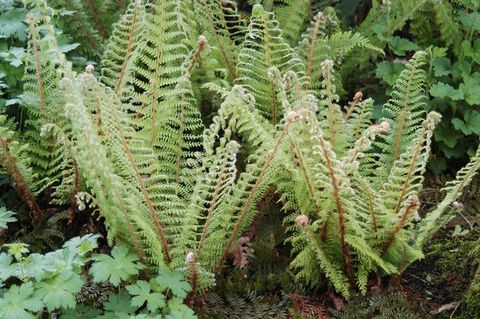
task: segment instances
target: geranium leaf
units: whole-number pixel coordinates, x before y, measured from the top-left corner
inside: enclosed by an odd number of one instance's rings
[[[93,277],[95,282],[103,282],[107,281],[117,287],[122,280],[127,280],[130,276],[138,274],[140,269],[145,268],[142,264],[138,262],[139,258],[134,254],[129,252],[127,247],[119,245],[112,249],[112,256],[104,255],[96,255],[91,259],[95,260],[90,269],[90,273]]]
[[[60,274],[50,279],[35,284],[37,289],[36,294],[45,304],[48,310],[51,311],[62,308],[65,309],[74,309],[76,304],[75,295],[80,291],[83,284],[82,278],[77,274],[70,271],[62,271]]]
[[[43,307],[43,304],[40,299],[33,295],[34,291],[33,284],[29,282],[20,286],[14,285],[4,294],[3,298],[0,298],[0,319],[35,319],[36,317],[31,313],[40,311]]]
[[[154,312],[155,310],[160,309],[166,306],[165,297],[162,293],[158,292],[152,292],[150,284],[146,281],[140,280],[134,284],[126,287],[127,290],[133,297],[131,301],[132,306],[140,307],[147,303],[147,308],[150,312]]]

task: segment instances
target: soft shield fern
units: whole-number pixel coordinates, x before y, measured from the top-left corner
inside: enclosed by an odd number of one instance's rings
[[[294,120],[296,129],[289,134],[293,182],[284,185],[281,190],[288,201],[286,208],[297,207],[298,213],[288,218],[293,234],[290,239],[297,254],[291,265],[298,270],[298,278],[314,284],[319,282],[321,278],[316,270],[319,266],[338,292],[348,297],[353,286],[366,293],[369,277],[374,273],[389,275],[400,273],[412,262],[423,257],[422,248],[425,242],[445,221],[448,215],[442,215],[475,174],[479,159],[475,156],[469,165],[460,171],[456,181],[448,185],[446,199],[417,225],[419,204],[418,193],[421,188],[428,158],[433,131],[442,116],[432,111],[424,119],[422,107],[424,85],[420,85],[424,76],[418,63],[422,56],[421,52],[412,58],[411,63],[399,78],[392,100],[385,105],[390,118],[377,125],[370,126],[352,140],[351,127],[364,127],[366,118],[361,115],[371,110],[365,102],[353,103],[344,113],[338,105],[334,104],[334,88],[328,79],[331,64],[323,63],[325,79],[323,85],[325,92],[320,99],[320,116],[307,109],[293,109],[286,118]],[[347,144],[338,144],[345,139],[352,141]],[[381,146],[381,153],[377,153],[376,145]],[[352,106],[359,110],[351,110]]]
[[[0,115],[0,167],[5,170],[10,177],[15,188],[23,201],[27,204],[31,211],[33,220],[37,222],[46,218],[45,212],[40,207],[35,197],[35,191],[38,191],[38,185],[36,181],[35,174],[32,169],[30,157],[27,155],[28,144],[22,144],[15,138],[15,134],[7,124],[6,117]]]
[[[121,242],[134,250],[138,258],[129,253],[127,247],[116,249],[110,258],[102,257],[91,270],[97,281],[108,281],[117,286],[129,276],[120,269],[107,273],[122,257],[133,261],[135,273],[146,267],[145,276],[156,272],[159,267],[186,274],[193,288],[188,300],[214,285],[214,276],[222,272],[227,260],[254,219],[267,193],[278,193],[285,212],[294,258],[291,264],[298,280],[317,286],[326,277],[338,292],[348,298],[355,289],[366,293],[370,277],[398,275],[412,262],[422,257],[422,248],[426,241],[450,216],[448,207],[462,192],[480,166],[480,152],[445,188],[446,196],[436,209],[418,222],[419,199],[433,132],[441,117],[437,112],[426,113],[425,52],[416,53],[400,76],[377,124],[370,123],[374,103],[359,91],[347,106],[341,102],[340,77],[336,67],[357,47],[379,52],[367,39],[357,34],[331,29],[336,19],[331,9],[313,15],[308,1],[283,1],[285,10],[276,9],[280,20],[288,20],[287,7],[298,5],[299,16],[283,31],[274,13],[267,11],[259,4],[254,4],[248,27],[233,1],[200,0],[196,2],[167,0],[130,2],[120,21],[114,26],[97,74],[92,64],[79,74],[58,50],[46,3],[39,0],[30,23],[30,40],[25,79],[25,99],[30,109],[25,133],[16,134],[4,116],[0,117],[0,163],[38,220],[44,213],[35,201],[36,191],[53,186],[55,205],[88,205],[106,225],[109,243]],[[135,297],[135,304],[152,312],[161,306],[145,296],[152,292],[160,297],[159,289],[154,282],[141,281],[127,288]],[[292,47],[301,38],[299,30],[311,17],[313,22],[297,48]],[[36,143],[29,151],[23,140]],[[205,115],[212,105],[216,112]],[[178,289],[184,298],[186,290]]]
[[[275,123],[279,122],[283,113],[281,101],[277,101],[276,88],[269,76],[268,71],[273,67],[279,69],[281,73],[291,70],[296,72],[298,76],[304,75],[304,66],[295,52],[284,39],[278,23],[273,13],[265,11],[262,6],[256,5],[253,9],[251,21],[241,50],[239,55],[238,72],[239,76],[238,81],[241,85],[245,86],[254,96],[256,101],[256,107],[260,110],[261,114]]]

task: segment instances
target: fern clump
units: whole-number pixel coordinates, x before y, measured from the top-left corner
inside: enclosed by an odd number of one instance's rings
[[[411,262],[423,257],[422,248],[425,242],[445,221],[444,213],[473,177],[480,162],[477,156],[457,174],[457,179],[447,185],[445,198],[436,209],[420,220],[418,192],[421,188],[429,153],[433,131],[441,118],[440,114],[431,111],[425,118],[423,109],[425,73],[421,70],[425,55],[420,51],[413,58],[398,80],[390,99],[385,106],[385,121],[369,127],[360,134],[351,134],[351,128],[364,126],[368,117],[358,116],[365,112],[366,101],[354,105],[353,116],[343,112],[336,102],[331,63],[323,63],[324,72],[323,91],[319,105],[325,104],[318,116],[309,109],[293,109],[288,116],[296,128],[290,135],[291,142],[292,180],[285,191],[290,202],[285,208],[294,207],[299,210],[295,218],[291,217],[293,235],[290,239],[297,254],[291,265],[299,270],[297,277],[313,284],[320,282],[319,266],[337,290],[347,298],[354,285],[365,294],[369,279],[373,273],[388,275],[400,274]]]
[[[167,0],[131,2],[113,29],[98,70],[92,63],[79,72],[59,48],[51,21],[52,11],[44,0],[29,4],[30,37],[25,78],[25,100],[29,109],[26,127],[18,134],[3,115],[0,120],[0,163],[33,213],[34,220],[44,220],[46,214],[34,197],[40,191],[52,205],[68,205],[72,216],[87,207],[106,224],[108,244],[123,243],[112,251],[112,256],[95,256],[90,272],[96,282],[108,281],[115,287],[145,268],[145,278],[162,268],[161,279],[182,271],[190,283],[191,293],[184,284],[168,288],[179,298],[193,304],[195,297],[209,289],[235,251],[249,239],[245,235],[267,195],[277,192],[287,216],[285,222],[294,257],[291,263],[297,279],[315,287],[325,276],[346,299],[356,290],[366,294],[371,277],[399,275],[410,263],[422,257],[424,242],[452,215],[445,212],[467,186],[480,165],[480,151],[445,189],[446,197],[433,211],[420,219],[418,198],[431,148],[432,135],[442,116],[434,111],[427,114],[425,52],[416,52],[399,77],[378,123],[371,123],[374,102],[358,92],[348,106],[341,103],[342,88],[338,68],[350,53],[359,48],[382,53],[360,34],[340,31],[332,8],[313,14],[310,1],[280,1],[272,13],[255,0],[250,18],[242,16],[235,1],[183,1]],[[165,297],[158,278],[126,286],[134,304],[153,313],[160,310],[159,300]],[[95,15],[103,8],[94,0],[87,2],[102,38],[109,27],[99,25]],[[288,24],[288,7],[300,13]],[[65,216],[59,214],[51,219],[51,225]],[[270,9],[273,1],[262,1]],[[205,115],[205,107],[216,111]]]

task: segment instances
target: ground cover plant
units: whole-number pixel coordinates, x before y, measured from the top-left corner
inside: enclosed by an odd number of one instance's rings
[[[222,318],[226,316],[269,318],[347,318],[360,314],[357,303],[371,303],[361,311],[364,315],[421,317],[429,314],[408,297],[408,281],[402,280],[421,264],[440,236],[454,224],[453,237],[475,235],[475,209],[469,216],[463,203],[474,192],[480,163],[480,149],[475,141],[456,153],[464,163],[447,167],[448,159],[432,165],[432,158],[449,157],[441,133],[459,130],[467,136],[477,128],[464,117],[475,118],[474,70],[466,73],[464,64],[473,64],[476,6],[466,2],[443,4],[420,2],[408,13],[400,0],[373,4],[299,0],[279,1],[188,0],[124,1],[63,1],[25,0],[2,2],[0,23],[11,26],[0,34],[7,41],[0,56],[5,63],[0,120],[0,238],[2,245],[0,279],[0,318]],[[450,26],[440,32],[452,51],[438,47],[431,33],[407,40],[394,34],[408,25],[410,31],[429,23],[422,20],[424,4],[463,24],[467,39],[460,48],[444,36]],[[478,271],[468,271],[471,281],[450,315],[471,316],[478,312]],[[429,207],[423,203],[424,187],[438,171],[447,171],[448,178]],[[461,118],[437,103],[448,98],[470,105]],[[454,67],[464,71],[441,71],[450,56],[469,60]],[[365,93],[358,91],[375,72],[389,87],[373,79]],[[443,92],[461,77],[464,82],[458,92]],[[388,60],[410,51],[399,68]],[[365,18],[348,27],[351,14]],[[470,230],[460,227],[457,216],[467,221]],[[428,313],[445,315],[441,305]],[[478,250],[478,238],[473,238],[472,251]]]

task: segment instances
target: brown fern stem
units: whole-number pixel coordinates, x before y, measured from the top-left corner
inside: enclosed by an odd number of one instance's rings
[[[72,224],[75,219],[77,212],[76,196],[78,193],[80,189],[80,185],[79,170],[77,162],[73,157],[73,155],[71,151],[70,150],[70,155],[71,157],[74,175],[74,179],[73,190],[71,200],[70,213],[69,220],[69,224]]]
[[[187,71],[188,76],[191,76],[193,70],[197,62],[200,60],[201,56],[201,55],[205,49],[207,42],[207,38],[206,40],[205,36],[201,35],[199,38],[198,43],[198,47],[191,60],[188,68]]]
[[[127,49],[121,68],[119,77],[117,80],[115,87],[115,92],[118,96],[122,84],[126,75],[127,66],[128,66],[131,57],[133,53],[134,40],[136,25],[138,17],[138,6],[135,6],[133,14],[132,23],[132,27],[129,31],[127,45]]]
[[[185,146],[185,140],[184,136],[185,126],[185,121],[184,108],[182,107],[180,112],[179,119],[179,130],[178,128],[179,142],[180,150],[176,157],[176,169],[175,167],[176,173],[175,171],[176,179],[176,192],[178,196],[180,189],[180,183],[182,167],[183,165],[182,161],[184,154],[183,150]]]
[[[0,147],[5,157],[0,157],[0,163],[6,170],[8,174],[12,179],[14,183],[14,187],[22,199],[29,207],[32,211],[32,215],[34,222],[39,222],[45,220],[46,216],[45,212],[41,209],[36,201],[34,196],[31,190],[28,186],[19,169],[16,163],[16,158],[11,154],[9,148],[7,139],[0,139]]]
[[[347,109],[347,113],[345,115],[345,119],[346,121],[349,120],[355,109],[358,103],[362,100],[363,96],[363,93],[360,91],[358,91],[355,95],[353,100],[350,105],[351,106]]]
[[[340,193],[340,181],[337,180],[334,169],[333,163],[327,150],[331,148],[325,143],[328,143],[323,136],[314,137],[320,144],[319,148],[325,160],[325,165],[328,170],[333,188],[332,193],[335,202],[336,210],[338,217],[338,221],[340,234],[340,238],[342,250],[342,256],[345,272],[350,282],[354,284],[353,268],[351,262],[351,256],[348,244],[345,238],[346,232],[346,226],[345,213]],[[309,118],[307,118],[307,121],[316,123],[316,119],[311,113]],[[322,230],[322,234],[326,239],[327,225],[327,221]]]
[[[185,303],[190,307],[192,307],[194,303],[197,290],[199,276],[198,273],[198,269],[196,259],[190,263],[189,264],[191,273],[190,276],[191,290],[189,294],[186,299]]]
[[[378,228],[378,224],[374,208],[372,195],[369,189],[367,190],[366,188],[366,192],[368,199],[368,206],[372,221],[373,229],[373,230],[377,235]]]
[[[89,8],[96,25],[101,35],[104,40],[107,40],[109,36],[101,19],[99,16],[97,9],[95,6],[95,5],[92,0],[87,0],[87,5]]]
[[[315,210],[315,211],[320,218],[321,214],[321,210],[319,205],[316,200],[315,195],[315,193],[313,183],[307,171],[306,166],[303,155],[299,149],[298,145],[294,140],[290,139],[290,141],[295,157],[300,165],[301,170],[307,185],[307,188],[313,203]]]
[[[157,80],[156,81],[158,72],[156,69],[155,73],[155,77],[154,78],[149,81],[151,81],[153,85],[152,100],[155,104],[151,106],[152,110],[152,114],[151,118],[152,128],[150,142],[150,147],[155,150],[156,148],[156,143],[157,135],[156,137],[157,131],[156,133],[157,127],[157,119],[158,111],[160,107],[158,100],[159,94],[157,84],[156,86]],[[159,62],[160,58],[157,54],[157,62],[158,60]]]
[[[399,196],[395,207],[394,214],[397,214],[401,208],[401,204],[402,204],[405,196],[410,185],[411,179],[415,171],[415,166],[417,159],[420,155],[421,153],[422,145],[424,141],[423,135],[425,134],[425,129],[423,129],[420,133],[419,138],[414,155],[410,161],[408,170],[407,175],[405,179],[405,182],[399,194]]]
[[[164,229],[159,219],[158,220],[157,212],[151,199],[149,195],[143,179],[139,168],[135,161],[126,137],[117,115],[116,110],[110,113],[116,125],[118,130],[123,149],[132,168],[135,174],[139,187],[149,211],[149,214],[154,223],[156,231],[160,238],[161,244],[163,249],[164,257],[167,263],[171,262],[170,252],[169,254],[170,249]]]
[[[402,215],[392,231],[391,235],[387,238],[382,246],[381,250],[382,254],[386,252],[394,241],[396,237],[396,236],[403,228],[405,226],[409,216],[417,209],[418,205],[418,199],[414,200],[411,200],[406,206]]]
[[[346,231],[345,213],[340,194],[339,182],[336,177],[330,157],[326,149],[325,141],[322,139],[318,139],[321,145],[321,149],[326,160],[326,167],[328,168],[333,188],[333,195],[335,202],[338,218],[341,244],[342,248],[342,254],[345,271],[350,281],[353,282],[353,271],[351,263],[351,256],[348,244],[345,239]]]
[[[239,230],[244,218],[249,210],[252,204],[255,197],[255,194],[260,186],[264,180],[268,170],[274,158],[279,150],[282,143],[285,137],[287,136],[289,128],[292,122],[288,122],[285,126],[283,131],[280,136],[277,140],[272,151],[271,151],[264,164],[260,173],[260,174],[250,192],[245,203],[242,208],[237,221],[234,226],[231,234],[229,239],[226,244],[224,250],[217,263],[214,269],[214,274],[218,273],[222,266],[229,252],[230,248],[238,234]]]

